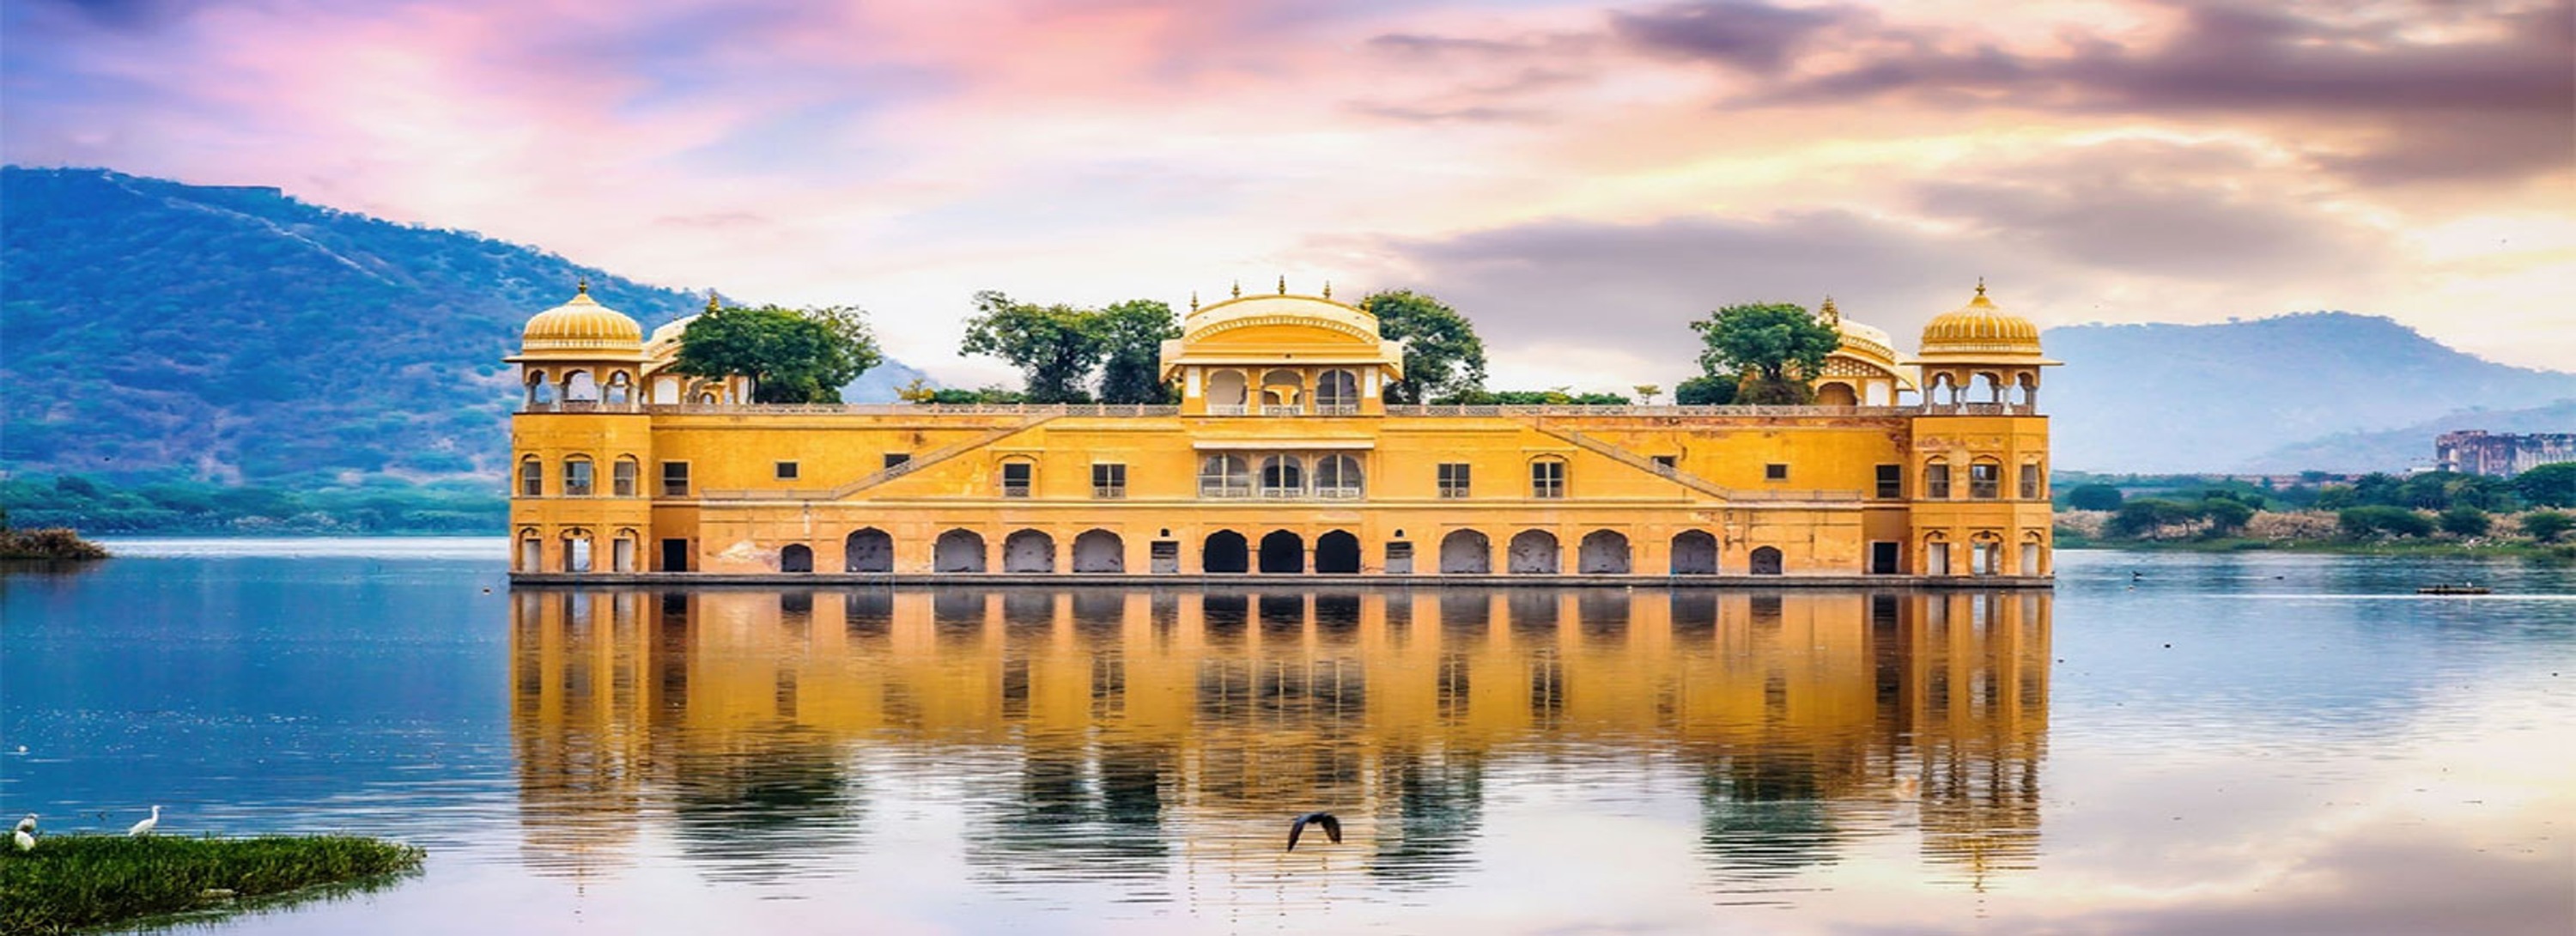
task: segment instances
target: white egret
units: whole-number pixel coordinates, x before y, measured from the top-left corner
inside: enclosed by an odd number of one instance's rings
[[[32,833],[38,828],[38,815],[34,813],[29,813],[16,824],[16,831]]]
[[[151,835],[156,827],[160,816],[161,806],[153,805],[150,817],[135,824],[130,828],[127,834],[130,838]]]
[[[32,851],[36,844],[36,839],[27,828],[22,826],[14,832],[13,838],[17,849],[22,852]]]

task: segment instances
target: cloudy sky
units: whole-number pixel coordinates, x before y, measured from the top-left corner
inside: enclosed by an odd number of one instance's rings
[[[13,164],[98,166],[201,183],[278,185],[306,201],[524,242],[649,281],[774,301],[865,305],[893,354],[959,383],[1008,373],[953,352],[973,290],[1080,304],[1266,288],[1426,288],[1470,314],[1496,353],[1496,385],[1604,387],[1677,380],[1692,368],[1686,320],[1727,302],[1821,299],[1901,336],[1964,300],[1980,275],[2006,307],[2047,324],[2217,320],[2329,308],[2392,316],[2458,347],[2513,364],[2566,367],[2576,359],[2576,13],[2569,0],[2316,2],[1911,0],[1889,4],[1434,2],[1383,0],[723,2],[0,0],[0,155]]]

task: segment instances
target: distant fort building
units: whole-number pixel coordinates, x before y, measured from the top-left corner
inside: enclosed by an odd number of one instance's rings
[[[1887,577],[2043,581],[2052,573],[2047,421],[2036,409],[2044,359],[2035,325],[1999,309],[1984,294],[1925,325],[1918,356],[1900,359],[1887,332],[1842,318],[1829,300],[1821,315],[1842,333],[1809,406],[1435,406],[1386,404],[1380,391],[1402,375],[1403,345],[1383,338],[1368,311],[1322,296],[1288,295],[1240,296],[1191,310],[1161,356],[1161,374],[1182,389],[1179,405],[756,405],[747,378],[701,379],[672,370],[685,319],[644,334],[635,321],[581,294],[529,320],[517,355],[526,395],[513,421],[513,573],[526,581],[648,572],[710,576],[1179,575]]]
[[[2576,433],[2534,434],[2492,434],[2480,429],[2446,433],[2438,436],[2435,443],[2437,464],[2442,470],[2499,477],[2509,477],[2545,464],[2576,461]]]

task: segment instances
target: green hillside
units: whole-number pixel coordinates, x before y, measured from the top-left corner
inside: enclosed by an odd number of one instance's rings
[[[78,473],[109,477],[183,476],[209,480],[307,484],[371,473],[413,478],[497,474],[507,446],[505,412],[514,390],[503,357],[529,314],[562,301],[583,276],[601,300],[652,326],[696,309],[704,299],[682,291],[647,286],[543,252],[462,232],[403,225],[299,202],[272,189],[192,186],[98,170],[9,169],[0,170],[0,378],[10,390],[0,401],[0,459],[12,473]]]

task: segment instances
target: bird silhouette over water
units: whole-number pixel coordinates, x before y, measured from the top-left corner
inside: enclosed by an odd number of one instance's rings
[[[1304,829],[1311,823],[1319,825],[1332,843],[1339,844],[1342,840],[1341,826],[1337,818],[1330,813],[1318,811],[1298,816],[1293,820],[1288,839],[1287,850],[1291,851],[1295,848]]]

